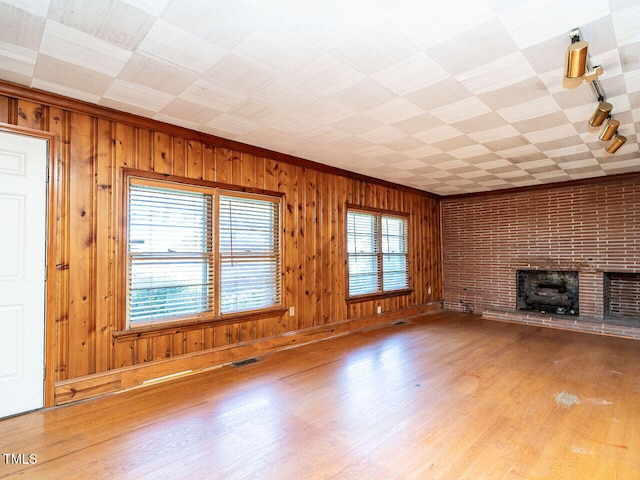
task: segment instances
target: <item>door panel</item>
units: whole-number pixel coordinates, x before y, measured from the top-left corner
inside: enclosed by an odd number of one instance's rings
[[[0,417],[16,414],[42,407],[44,390],[45,258],[47,140],[0,131]]]

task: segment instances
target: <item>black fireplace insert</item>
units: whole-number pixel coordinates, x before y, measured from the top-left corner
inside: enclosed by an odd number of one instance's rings
[[[537,311],[542,313],[577,316],[579,314],[578,271],[552,271],[530,270],[517,270],[517,309],[527,311]]]

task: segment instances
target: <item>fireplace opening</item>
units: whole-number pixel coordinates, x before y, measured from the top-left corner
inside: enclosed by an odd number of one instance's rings
[[[578,271],[551,271],[529,270],[517,270],[517,310],[536,311],[543,313],[578,316],[579,312],[578,291]]]
[[[640,326],[640,273],[605,272],[603,293],[604,301],[604,319],[605,323],[617,325],[632,326],[636,327]]]

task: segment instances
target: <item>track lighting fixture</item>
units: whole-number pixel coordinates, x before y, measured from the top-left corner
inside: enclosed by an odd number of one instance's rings
[[[594,127],[601,126],[606,118],[608,117],[613,107],[609,102],[600,101],[597,108],[591,117],[588,124]]]
[[[574,78],[578,78],[584,76],[586,72],[587,57],[588,49],[588,43],[584,41],[577,41],[569,46],[566,53],[565,72],[565,77],[573,79]]]
[[[612,154],[616,152],[626,141],[627,140],[625,136],[620,135],[616,135],[613,141],[612,142],[606,149],[607,152]]]
[[[565,68],[563,84],[568,88],[576,88],[584,80],[590,84],[598,101],[598,105],[588,122],[591,127],[600,127],[607,119],[607,123],[598,137],[603,141],[614,139],[606,149],[607,153],[615,153],[626,141],[626,137],[616,134],[620,121],[611,118],[612,105],[605,101],[605,95],[597,77],[602,74],[603,70],[601,66],[591,67],[588,52],[588,43],[580,39],[580,30],[576,28],[570,32],[571,43],[567,49],[565,60]]]
[[[607,124],[599,136],[600,140],[604,141],[608,141],[612,138],[620,124],[620,122],[614,119],[609,118]]]
[[[567,49],[565,60],[565,79],[583,79],[588,82],[597,81],[597,77],[603,73],[603,69],[599,66],[591,67],[588,54],[588,42],[580,40],[580,31],[576,28],[570,32],[571,43]],[[565,85],[571,88],[577,87],[581,81],[576,82],[565,82]]]

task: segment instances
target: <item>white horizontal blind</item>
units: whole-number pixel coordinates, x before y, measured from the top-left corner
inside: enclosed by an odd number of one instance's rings
[[[407,240],[407,221],[403,218],[383,215],[381,219],[382,225],[381,239],[383,260],[382,264],[383,290],[388,291],[404,289],[409,287],[408,255]]]
[[[347,240],[348,262],[349,296],[354,296],[375,293],[380,290],[380,273],[379,242],[378,223],[375,215],[356,211],[347,211]]]
[[[213,288],[214,280],[212,232],[213,195],[204,193],[174,188],[167,188],[138,183],[132,177],[129,192],[128,247],[128,317],[130,326],[157,322],[173,317],[191,316],[213,310]]]
[[[238,196],[226,192],[221,194],[219,204],[220,293],[220,310],[222,314],[260,309],[280,304],[281,287],[279,226],[279,204],[277,200]]]

